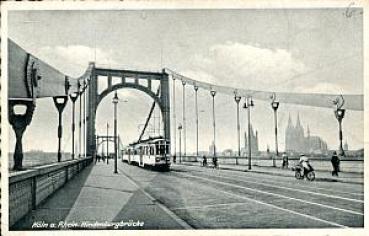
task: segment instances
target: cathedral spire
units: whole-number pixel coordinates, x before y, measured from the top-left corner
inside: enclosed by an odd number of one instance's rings
[[[297,117],[296,128],[301,127],[300,116],[299,118],[299,113],[298,111]]]
[[[290,113],[289,114],[288,123],[288,127],[293,127],[293,126]]]

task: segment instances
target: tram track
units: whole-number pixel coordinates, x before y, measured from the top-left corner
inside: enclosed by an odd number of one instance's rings
[[[185,176],[185,178],[190,181],[189,178],[200,180],[201,182],[197,181],[197,184],[213,185],[213,186],[217,192],[235,197],[249,201],[255,202],[255,203],[274,208],[295,215],[315,220],[316,221],[323,222],[332,226],[341,227],[345,228],[350,226],[321,217],[325,214],[320,215],[320,212],[324,212],[329,211],[331,216],[335,216],[335,212],[340,212],[340,214],[351,215],[354,219],[358,220],[363,219],[363,213],[356,211],[323,204],[317,202],[305,201],[305,200],[264,191],[226,182],[222,181],[216,181],[208,179],[213,176],[203,177],[189,174],[181,173],[175,173],[183,180]],[[273,201],[268,201],[255,199],[255,195],[251,195],[248,193],[249,191],[259,194],[264,195],[268,195],[274,198],[283,199],[290,201],[301,203],[300,207],[291,207],[290,205],[286,206],[282,204],[274,204]],[[301,213],[301,209],[305,209],[303,205],[312,205],[316,208],[311,211],[304,211],[305,213]],[[190,206],[187,208],[201,209],[201,206]],[[242,190],[242,191],[235,191],[235,189]],[[219,203],[213,206],[218,207]],[[228,188],[224,190],[224,186]],[[212,207],[210,206],[203,206],[206,207]],[[243,191],[244,190],[248,191],[248,192]]]
[[[263,174],[256,172],[251,172],[256,174],[257,175],[263,175],[263,178],[255,177],[251,176],[244,172],[241,172],[245,174],[241,175],[240,176],[240,171],[230,170],[217,170],[217,174],[221,173],[225,173],[229,176],[231,176],[235,178],[240,178],[248,180],[250,179],[257,180],[257,183],[272,184],[281,185],[281,181],[274,181],[275,177],[268,177],[264,174]],[[364,196],[364,193],[358,192],[339,191],[316,186],[316,182],[310,182],[306,183],[303,181],[301,181],[297,183],[301,185],[301,188],[315,190],[323,191],[328,195],[333,194],[339,196],[344,195],[348,195],[362,197]],[[204,169],[202,167],[186,165],[185,168],[198,169],[198,173],[203,173],[208,172],[201,169]],[[294,181],[284,181],[283,184],[285,186],[294,187],[296,186],[296,182]],[[295,179],[292,177],[294,176],[288,177],[290,176],[279,176],[279,178],[283,178],[287,180]],[[314,185],[315,186],[310,186],[310,185]],[[360,200],[362,199],[357,199]]]
[[[299,186],[300,188],[295,187],[291,187],[281,186],[279,182],[278,185],[256,181],[244,180],[248,177],[244,178],[243,176],[237,176],[240,178],[236,179],[232,176],[218,175],[205,174],[205,172],[201,172],[199,173],[195,173],[199,176],[201,176],[211,178],[226,179],[232,181],[238,182],[244,184],[251,184],[259,186],[262,186],[275,189],[282,190],[297,192],[303,194],[315,195],[320,197],[324,197],[324,198],[341,200],[360,204],[364,204],[364,200],[359,199],[355,198],[344,197],[339,195],[323,193],[308,191],[301,188],[305,188],[305,186]]]
[[[159,207],[165,212],[174,220],[184,229],[189,230],[187,229],[192,229],[194,228],[177,215],[171,210],[155,198],[149,193],[142,188],[138,181],[136,181],[122,169],[120,168],[118,168],[119,172],[126,176],[133,185],[137,186],[139,190],[155,204]]]
[[[274,197],[282,198],[308,204],[318,206],[320,207],[344,212],[357,215],[364,215],[363,213],[346,209],[335,207],[329,205],[321,204],[316,202],[308,201],[303,199],[297,198],[275,193],[265,191],[254,188],[247,187],[240,185],[222,181],[211,180],[207,178],[193,175],[185,174],[181,173],[180,175],[186,176],[188,177],[200,179],[209,182],[213,183],[227,186],[235,188],[242,189],[259,193],[261,194],[270,195]]]
[[[359,199],[339,195],[315,192],[308,190],[294,189],[293,187],[275,186],[270,182],[265,183],[263,178],[259,178],[260,182],[247,178],[234,179],[235,175],[228,175],[228,171],[221,174],[218,169],[213,171],[209,169],[196,171],[181,168],[178,172],[175,168],[170,172],[157,174],[145,169],[138,168],[139,172],[126,173],[126,175],[144,175],[151,180],[155,176],[156,181],[144,189],[154,202],[158,202],[177,218],[184,222],[192,228],[215,227],[217,218],[207,219],[208,214],[222,216],[234,211],[240,214],[244,208],[247,212],[262,212],[261,216],[257,213],[256,218],[265,219],[271,219],[270,223],[265,222],[261,224],[249,224],[254,220],[252,216],[245,215],[243,220],[244,224],[240,222],[241,228],[258,227],[295,227],[309,225],[316,227],[336,227],[340,228],[357,227],[363,225],[363,202]],[[175,195],[162,191],[162,189],[173,189],[179,198],[188,200],[180,201],[169,197]],[[278,218],[271,218],[263,213],[270,211]],[[134,176],[129,178],[138,185],[140,180],[134,180]],[[209,201],[203,198],[204,194],[210,198]],[[312,195],[316,201],[309,200]],[[353,209],[344,207],[354,205]],[[188,195],[188,191],[196,191]],[[301,221],[309,223],[301,225]],[[308,196],[307,200],[302,196]],[[223,227],[229,227],[226,223]],[[281,224],[272,223],[275,221]],[[190,196],[193,200],[188,199]]]

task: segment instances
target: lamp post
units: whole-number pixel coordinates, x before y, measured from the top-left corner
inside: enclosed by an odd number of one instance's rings
[[[72,102],[72,159],[76,158],[75,157],[75,103],[78,97],[78,93],[73,93],[69,95]]]
[[[337,108],[335,111],[335,115],[338,121],[339,125],[339,138],[340,146],[339,144],[340,154],[341,156],[345,156],[345,155],[342,144],[342,137],[343,139],[342,130],[342,120],[344,117],[345,113],[345,109],[341,108]]]
[[[173,95],[173,100],[172,104],[173,108],[173,116],[174,138],[173,136],[174,144],[174,153],[173,158],[174,156],[174,161],[175,163],[176,149],[176,142],[177,144],[176,138],[177,134],[176,136],[176,95],[175,91],[176,93],[175,84],[175,78],[176,77],[172,76],[173,82],[173,87],[172,91]]]
[[[87,110],[86,105],[87,89],[87,83],[88,82],[84,81],[85,89],[84,88],[83,105],[83,142],[84,158],[86,158],[86,118]]]
[[[82,149],[81,145],[82,139],[81,133],[82,121],[82,95],[83,93],[81,89],[82,85],[80,81],[78,83],[79,105],[79,134],[78,151],[78,157],[81,158]]]
[[[241,98],[240,96],[235,95],[234,99],[237,104],[237,131],[238,147],[238,156],[236,156],[236,165],[240,164],[238,162],[238,157],[239,159],[241,155],[240,140],[240,129],[239,112],[239,105]]]
[[[180,164],[182,162],[182,158],[181,145],[181,131],[183,127],[182,128],[182,124],[179,124],[178,128],[179,134],[179,158],[180,156],[179,160]]]
[[[250,111],[252,106],[254,106],[254,105],[253,101],[251,97],[248,97],[245,99],[244,108],[247,109],[248,121],[248,169],[251,170],[251,116]]]
[[[186,81],[182,81],[183,89],[183,94],[182,92],[183,97],[182,100],[183,104],[182,106],[183,110],[182,108],[183,129],[183,133],[184,137],[183,136],[184,142],[184,156],[186,156],[186,109],[185,104],[186,106],[185,100],[186,96],[185,95],[185,89]]]
[[[113,98],[112,102],[114,105],[114,173],[116,174],[118,173],[117,168],[117,135],[117,108],[118,100],[117,91],[115,91],[115,94]]]
[[[278,137],[277,119],[277,111],[279,106],[279,102],[274,100],[273,100],[271,104],[274,111],[274,116],[275,132],[275,144],[276,156],[277,158],[279,154],[278,149],[278,140],[277,135]],[[273,167],[276,167],[276,161],[274,156],[273,159]]]
[[[199,87],[195,85],[194,87],[195,93],[195,102],[196,118],[196,157],[200,156],[199,155],[199,150],[198,146],[199,142],[199,128],[198,111],[198,89]]]
[[[213,121],[213,155],[215,159],[216,156],[216,130],[215,113],[215,99],[216,91],[212,91],[214,90],[210,91],[212,98],[212,105]]]

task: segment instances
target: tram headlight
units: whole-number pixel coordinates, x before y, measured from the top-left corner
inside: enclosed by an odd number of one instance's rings
[[[156,159],[156,162],[158,162],[160,161],[160,157],[156,157],[155,161]]]

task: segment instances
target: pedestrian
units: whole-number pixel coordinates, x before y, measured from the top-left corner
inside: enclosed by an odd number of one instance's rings
[[[203,155],[203,162],[202,163],[204,167],[207,166],[207,159],[205,155]]]
[[[288,168],[288,158],[287,154],[283,154],[282,157],[282,168]]]
[[[173,163],[176,163],[176,155],[173,155]]]
[[[215,169],[216,168],[218,167],[217,162],[217,157],[213,156],[212,161],[213,159],[213,163]]]
[[[339,168],[340,160],[338,156],[337,155],[336,151],[333,151],[333,154],[331,159],[332,167],[333,167],[332,176],[336,176],[338,177]]]

